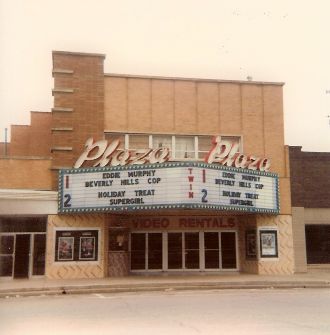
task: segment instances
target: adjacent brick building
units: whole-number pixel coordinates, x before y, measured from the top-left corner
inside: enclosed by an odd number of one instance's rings
[[[326,268],[330,265],[330,161],[330,153],[318,152],[303,152],[300,147],[289,147],[290,157],[291,185],[293,220],[294,233],[296,266],[299,271],[307,271],[307,266],[311,267]]]

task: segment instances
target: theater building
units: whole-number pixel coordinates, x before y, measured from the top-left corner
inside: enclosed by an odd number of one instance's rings
[[[31,112],[31,126],[11,126],[11,143],[1,145],[0,206],[0,274],[2,278],[31,278],[42,275],[48,278],[98,278],[139,274],[226,272],[265,274],[291,274],[295,272],[294,243],[291,207],[289,154],[284,142],[282,83],[158,77],[106,74],[103,69],[104,55],[54,51],[53,55],[54,105],[51,112]]]

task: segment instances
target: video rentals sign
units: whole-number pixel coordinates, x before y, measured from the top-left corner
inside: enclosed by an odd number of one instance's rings
[[[278,214],[279,210],[278,179],[277,175],[269,172],[238,168],[206,163],[190,162],[166,162],[161,164],[129,165],[125,166],[67,169],[60,170],[59,181],[59,197],[58,212],[63,213],[105,212],[129,210],[178,209],[182,208],[197,209],[206,209]]]

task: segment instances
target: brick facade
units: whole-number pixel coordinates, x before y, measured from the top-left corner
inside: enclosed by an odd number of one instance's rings
[[[24,156],[28,157],[32,156],[41,157],[50,157],[51,129],[51,114],[46,112],[31,112],[31,125],[12,125],[11,128],[10,156]]]
[[[57,169],[64,167],[71,167],[81,152],[87,139],[92,136],[95,139],[100,139],[104,137],[104,82],[103,63],[105,56],[97,54],[84,54],[54,51],[53,54],[53,67],[54,87],[53,91],[54,99],[54,107],[52,110],[52,139],[51,148],[52,152],[53,188],[57,189]]]
[[[290,157],[291,188],[292,202],[292,207],[319,208],[330,208],[330,180],[329,176],[330,168],[330,153],[318,152],[305,152],[301,151],[301,147],[291,146],[293,147],[289,147]]]

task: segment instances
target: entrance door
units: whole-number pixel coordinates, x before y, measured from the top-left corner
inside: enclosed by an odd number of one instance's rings
[[[199,232],[190,232],[188,233],[184,233],[185,245],[185,268],[188,269],[198,269],[200,268],[199,245]]]
[[[44,275],[45,273],[45,259],[46,239],[46,235],[44,234],[35,234],[34,236],[33,251],[33,262],[32,275]]]
[[[205,253],[204,251],[205,259],[205,269],[219,269],[220,265],[219,238],[219,233],[217,232],[205,232],[204,235],[204,247]]]
[[[145,270],[146,268],[146,234],[144,233],[132,233],[131,236],[131,270]]]
[[[237,258],[236,231],[228,231],[220,232],[216,231],[210,232],[133,232],[130,234],[131,240],[131,270],[136,271],[163,270],[163,271],[172,270],[198,270],[202,271],[215,270],[237,270]]]
[[[222,268],[225,269],[235,269],[237,268],[236,255],[236,236],[235,232],[222,232],[221,235],[221,246]]]
[[[181,232],[179,233],[168,233],[168,269],[182,269],[183,265],[182,258],[183,253],[182,244],[182,234]]]
[[[155,270],[162,270],[163,264],[163,248],[162,237],[162,233],[148,233],[148,269]]]
[[[17,234],[16,236],[15,255],[14,276],[14,278],[28,278],[29,276],[29,270],[30,248],[30,234]]]
[[[131,270],[162,270],[163,266],[163,233],[131,233]]]

